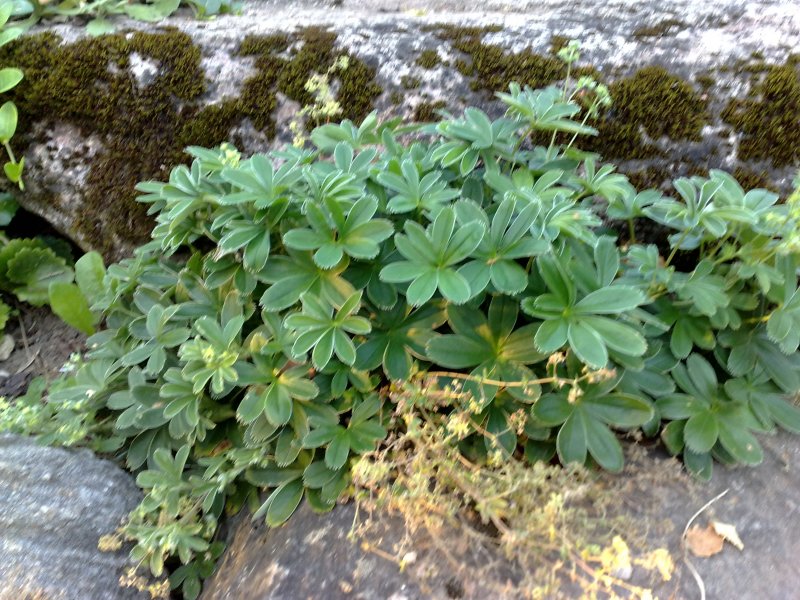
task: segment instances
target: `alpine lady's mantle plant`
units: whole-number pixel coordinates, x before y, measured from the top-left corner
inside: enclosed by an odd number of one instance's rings
[[[522,454],[532,461],[591,462],[616,472],[623,468],[623,453],[615,432],[638,428],[657,436],[698,476],[709,478],[713,462],[758,464],[763,454],[754,434],[780,427],[800,432],[800,410],[785,399],[800,389],[800,295],[797,272],[800,261],[800,196],[778,205],[776,195],[764,190],[745,191],[726,173],[676,180],[673,198],[654,190],[636,192],[621,173],[572,147],[576,136],[597,133],[587,123],[608,100],[605,88],[583,78],[574,86],[536,90],[514,87],[498,96],[507,106],[506,116],[494,121],[474,107],[433,125],[401,127],[397,122],[325,125],[311,132],[313,147],[242,157],[232,148],[191,148],[192,165],[175,168],[168,183],[148,182],[138,186],[157,220],[152,240],[131,258],[109,268],[93,306],[104,311],[106,328],[90,338],[86,361],[48,396],[56,421],[45,439],[89,440],[123,455],[147,494],[124,531],[137,542],[133,554],[160,575],[166,556],[176,555],[184,565],[173,573],[173,584],[194,596],[219,547],[210,545],[220,513],[258,499],[259,488],[270,492],[257,512],[272,526],[286,521],[304,497],[315,509],[328,510],[348,487],[351,465],[404,421],[392,418],[391,386],[435,383],[445,399],[425,409],[459,416],[460,450],[476,461]],[[650,219],[670,230],[668,253],[633,237],[634,222]],[[548,147],[524,147],[531,132],[544,132],[554,140]],[[605,223],[617,221],[631,232],[623,244]],[[563,56],[575,60],[574,45]]]

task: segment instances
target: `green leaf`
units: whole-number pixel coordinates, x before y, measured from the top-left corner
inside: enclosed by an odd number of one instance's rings
[[[559,458],[562,464],[574,463],[585,464],[588,445],[587,440],[586,419],[581,411],[574,411],[566,420],[557,435],[557,450]]]
[[[20,190],[24,190],[24,184],[22,180],[22,175],[24,168],[25,160],[24,156],[17,162],[8,161],[4,163],[3,168],[6,177],[13,183],[17,183]]]
[[[6,92],[15,87],[23,78],[23,74],[21,70],[14,68],[2,68],[0,71],[0,93]]]
[[[632,310],[645,302],[646,298],[640,290],[627,286],[612,286],[597,290],[588,294],[575,305],[576,312],[583,315],[592,314],[617,314]]]
[[[683,432],[685,443],[692,451],[700,454],[709,452],[713,447],[718,439],[719,431],[718,421],[716,415],[710,411],[706,410],[697,413],[691,416],[686,423]]]
[[[293,403],[291,395],[286,387],[279,382],[275,382],[269,386],[265,394],[263,405],[264,407],[264,413],[270,423],[274,425],[283,425],[289,422],[292,414]]]
[[[601,467],[611,472],[619,472],[623,469],[624,463],[623,452],[619,442],[614,434],[610,431],[608,427],[596,420],[589,418],[583,420],[586,430],[586,444],[589,452]]]
[[[763,460],[763,452],[761,447],[757,440],[750,432],[743,428],[732,426],[726,418],[719,421],[719,441],[723,448],[738,462],[749,465],[759,465]]]
[[[35,305],[42,305],[49,300],[49,285],[54,282],[61,282],[70,283],[74,276],[72,269],[66,266],[64,259],[56,256],[50,249],[31,247],[20,249],[7,263],[7,277],[15,284],[13,290],[20,299]]]
[[[264,504],[268,507],[266,511],[266,524],[271,527],[276,527],[287,521],[297,508],[303,496],[304,491],[304,487],[301,479],[296,479],[278,487],[268,498]]]
[[[17,123],[17,109],[13,102],[7,100],[0,108],[0,143],[6,144],[10,141],[16,131]]]
[[[458,369],[472,367],[492,358],[485,343],[459,335],[443,335],[432,338],[427,344],[427,353],[430,360],[439,365],[447,368]]]
[[[90,309],[86,298],[76,284],[55,281],[49,284],[49,302],[54,313],[71,326],[88,335],[92,335],[95,331],[94,326],[96,320]]]
[[[691,473],[700,480],[707,481],[711,479],[713,465],[713,461],[710,453],[695,453],[690,450],[684,449],[683,458],[685,465],[689,471]]]
[[[86,31],[88,35],[95,37],[112,33],[116,30],[115,26],[110,20],[98,17],[89,21],[86,25]]]
[[[455,304],[463,304],[471,297],[472,293],[469,284],[466,279],[454,270],[446,269],[439,272],[438,281],[438,287],[443,297]]]
[[[647,350],[647,341],[641,333],[632,327],[612,320],[606,317],[602,317],[587,316],[581,318],[581,321],[598,333],[607,347],[613,351],[628,356],[642,356]]]
[[[532,412],[536,419],[545,425],[559,425],[565,422],[574,411],[574,405],[569,403],[563,395],[557,394],[545,394],[535,403]]]
[[[581,321],[570,322],[568,329],[568,339],[570,347],[581,361],[590,367],[596,369],[600,369],[605,367],[608,361],[608,354],[602,338],[593,328]]]
[[[582,404],[594,417],[612,426],[623,428],[629,428],[644,425],[653,417],[653,409],[647,401],[632,395],[620,393],[612,393],[586,399]]]
[[[81,291],[90,303],[94,303],[100,300],[103,296],[105,291],[104,280],[106,272],[102,257],[99,253],[93,251],[85,254],[76,261],[75,266],[75,279],[77,284]]]
[[[563,319],[549,320],[542,323],[539,327],[534,338],[536,346],[540,352],[547,354],[554,352],[562,348],[568,342],[569,325],[567,320]]]
[[[342,468],[347,460],[350,450],[350,438],[347,431],[342,430],[333,437],[328,444],[325,453],[325,463],[328,468],[335,470]]]

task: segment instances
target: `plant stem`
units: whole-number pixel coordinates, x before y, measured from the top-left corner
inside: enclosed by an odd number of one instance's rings
[[[636,241],[634,222],[632,217],[628,219],[629,239],[629,244],[636,244],[637,240]]]
[[[670,265],[676,254],[680,246],[685,240],[689,236],[690,230],[686,229],[675,245],[669,255],[665,262],[664,267],[665,269]]]

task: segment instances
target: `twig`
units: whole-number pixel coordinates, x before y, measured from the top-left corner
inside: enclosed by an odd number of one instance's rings
[[[694,521],[715,502],[720,499],[728,493],[729,489],[726,489],[706,503],[697,511],[691,517],[686,524],[681,539],[681,545],[683,553],[683,560],[692,574],[697,584],[700,591],[700,600],[706,600],[706,595],[704,583],[699,573],[691,561],[688,556],[687,548],[685,540],[689,529]]]
[[[28,361],[17,370],[15,374],[18,375],[22,373],[28,369],[39,356],[40,351],[38,348],[35,353],[31,354],[29,353]]]
[[[16,373],[17,375],[27,370],[39,356],[40,351],[38,348],[35,353],[31,353],[23,320],[21,315],[18,314],[18,319],[23,346],[28,357],[28,361],[18,369]]]

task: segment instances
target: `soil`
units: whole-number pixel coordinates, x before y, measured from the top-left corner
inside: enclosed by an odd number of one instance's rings
[[[19,311],[18,315],[11,318],[5,330],[5,334],[12,335],[16,346],[8,359],[0,363],[0,397],[14,398],[24,393],[30,381],[36,376],[43,375],[49,378],[57,375],[59,369],[68,359],[73,352],[81,351],[86,336],[67,325],[46,308],[34,308],[26,307]]]

